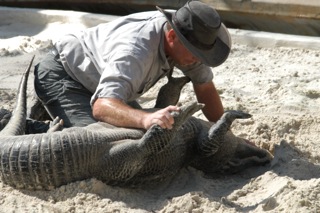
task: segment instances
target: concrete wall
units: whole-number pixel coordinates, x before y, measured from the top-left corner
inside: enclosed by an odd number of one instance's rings
[[[230,28],[290,34],[299,35],[320,36],[320,0],[201,0],[217,9],[221,16],[224,23]],[[60,0],[56,1],[50,0],[4,0],[0,2],[0,6],[16,6],[37,8],[58,9],[64,9],[115,15],[125,15],[130,13],[155,9],[155,4],[165,8],[175,9],[184,5],[187,0],[89,0]]]

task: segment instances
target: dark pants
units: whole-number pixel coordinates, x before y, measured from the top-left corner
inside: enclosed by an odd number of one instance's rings
[[[92,93],[86,89],[83,85],[71,78],[66,72],[59,58],[59,55],[51,51],[46,56],[40,63],[35,66],[34,74],[35,76],[34,85],[36,94],[53,120],[57,115],[64,120],[64,127],[79,126],[84,126],[96,122],[92,115],[92,110],[90,104]]]

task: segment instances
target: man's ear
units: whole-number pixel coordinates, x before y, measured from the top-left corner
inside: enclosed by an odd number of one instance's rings
[[[172,29],[170,29],[167,33],[167,41],[169,42],[173,42],[176,38],[176,34],[174,30]]]

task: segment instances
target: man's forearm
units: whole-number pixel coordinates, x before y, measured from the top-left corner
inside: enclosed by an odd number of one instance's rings
[[[143,125],[143,118],[148,113],[141,110],[139,110],[135,109],[129,106],[120,100],[112,98],[101,98],[97,99],[93,106],[93,114],[94,118],[100,121],[108,123],[116,126],[127,127],[141,128],[145,128]]]
[[[96,120],[104,122],[111,124],[115,126],[136,128],[149,129],[153,124],[157,124],[163,128],[171,129],[174,122],[174,118],[172,117],[171,112],[180,110],[180,108],[176,106],[169,106],[165,108],[158,110],[154,112],[148,112],[141,110],[133,108],[126,104],[120,100],[112,98],[98,98],[93,105],[93,115]]]
[[[208,120],[214,122],[218,121],[224,112],[223,104],[222,103],[219,95],[213,83],[209,82],[201,85],[194,85],[195,92],[197,97],[198,101],[205,104],[205,106],[202,110],[204,114]]]

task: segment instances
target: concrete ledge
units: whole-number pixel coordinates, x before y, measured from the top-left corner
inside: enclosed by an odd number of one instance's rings
[[[319,10],[320,8],[320,4],[319,0],[200,0],[214,7],[218,10],[223,11],[240,12],[247,13],[264,14],[285,16],[311,18],[320,18]],[[90,6],[102,7],[106,5],[126,5],[129,7],[133,7],[137,6],[154,9],[156,5],[169,8],[178,8],[184,5],[188,0],[175,1],[169,0],[89,0],[91,1],[85,0],[6,0],[0,1],[0,5],[5,6],[21,6],[26,7],[30,4],[35,5],[50,5],[50,4],[58,6],[60,4],[82,4]]]
[[[279,16],[301,18],[320,18],[320,12],[319,14],[320,6],[320,0],[201,0],[204,2],[214,7],[218,10],[221,11],[238,12],[251,14],[266,15]]]
[[[241,29],[300,35],[309,36],[320,36],[320,0],[201,0],[217,10],[226,26],[230,28],[237,28]],[[97,13],[119,15],[125,15],[136,12],[155,10],[155,5],[168,9],[177,9],[184,5],[187,0],[171,1],[173,0],[90,0],[92,1],[84,0],[5,0],[0,2],[0,5],[5,6],[29,8],[35,8],[56,9],[84,11],[91,13]]]
[[[84,26],[89,27],[102,23],[112,21],[120,16],[96,14],[81,12],[72,11],[50,10],[32,9],[28,9],[5,7],[0,7],[0,23],[13,18],[18,21],[22,23],[28,23],[30,26],[40,24],[44,25],[54,21],[58,21],[82,23]],[[234,42],[251,46],[256,46],[272,48],[273,47],[287,47],[309,49],[313,49],[320,50],[320,37],[290,35],[286,34],[262,32],[245,30],[233,29],[229,29],[231,35]]]
[[[292,35],[277,33],[262,32],[246,30],[233,29],[229,29],[233,42],[244,44],[251,46],[268,47],[266,48],[279,47],[287,47],[296,48],[307,49],[320,50],[320,37]]]

